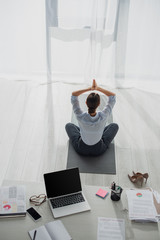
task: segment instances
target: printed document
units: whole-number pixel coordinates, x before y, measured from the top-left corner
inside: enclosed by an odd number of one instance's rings
[[[98,225],[97,240],[112,240],[114,239],[125,240],[125,223],[124,219],[108,218],[103,217],[99,217],[98,220]]]
[[[152,192],[148,190],[127,190],[126,192],[128,201],[129,213],[129,217],[131,220],[150,221],[157,222],[157,217],[156,219],[157,213],[154,205]]]
[[[26,202],[25,187],[20,185],[18,186],[8,186],[0,187],[0,217],[12,217],[18,215],[26,215]]]

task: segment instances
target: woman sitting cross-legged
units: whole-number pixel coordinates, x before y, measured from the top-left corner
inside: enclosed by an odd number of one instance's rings
[[[78,121],[79,127],[72,123],[67,123],[65,127],[66,131],[71,142],[76,152],[82,155],[89,156],[97,156],[103,154],[107,149],[110,144],[114,138],[119,128],[116,123],[112,123],[107,126],[106,125],[107,120],[112,111],[114,105],[116,100],[115,94],[98,86],[95,80],[93,80],[92,87],[76,91],[72,93],[71,102],[73,106],[73,110],[75,114]],[[88,109],[88,113],[81,110],[79,103],[78,96],[86,92],[93,90],[99,91],[108,96],[108,101],[106,105],[102,111],[96,111],[100,103],[100,98],[99,94],[93,92],[88,95],[86,102]]]

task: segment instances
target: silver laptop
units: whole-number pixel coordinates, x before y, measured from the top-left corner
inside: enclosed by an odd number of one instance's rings
[[[49,200],[49,204],[54,217],[55,218],[77,213],[90,210],[90,207],[82,191],[81,183],[80,179],[79,170],[78,168],[71,168],[73,169],[69,169],[48,173],[44,174],[44,178],[47,196]]]

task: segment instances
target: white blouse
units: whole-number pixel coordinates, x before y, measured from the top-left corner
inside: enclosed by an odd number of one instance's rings
[[[87,112],[83,112],[80,107],[79,102],[79,100],[77,96],[71,96],[71,102],[73,106],[73,110],[75,114],[78,121],[79,126],[80,130],[81,137],[84,143],[88,145],[93,145],[99,142],[102,137],[103,132],[106,125],[107,119],[110,114],[111,114],[112,110],[113,107],[116,101],[116,97],[114,96],[110,96],[108,97],[108,101],[106,105],[102,111],[98,111],[94,117],[90,116],[91,115]]]

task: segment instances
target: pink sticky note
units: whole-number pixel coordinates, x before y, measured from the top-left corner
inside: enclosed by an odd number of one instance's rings
[[[96,195],[102,198],[105,198],[109,193],[109,192],[100,188],[97,192]]]

